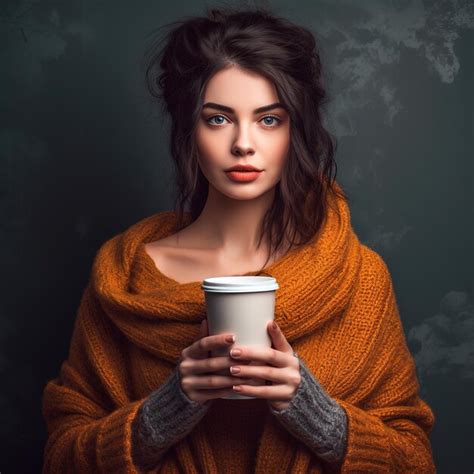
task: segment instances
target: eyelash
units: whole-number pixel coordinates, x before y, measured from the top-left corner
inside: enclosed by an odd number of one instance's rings
[[[274,119],[278,122],[277,123],[276,125],[263,125],[267,128],[276,128],[282,121],[279,117],[272,115],[267,115],[263,117],[262,117],[261,121],[269,117]],[[206,122],[210,125],[218,128],[222,126],[222,124],[213,124],[209,121],[216,117],[224,117],[227,121],[226,117],[220,114],[216,114],[206,119]]]

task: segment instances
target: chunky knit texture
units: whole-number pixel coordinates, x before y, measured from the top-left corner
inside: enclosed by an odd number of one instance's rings
[[[176,368],[167,381],[150,395],[142,405],[132,425],[132,455],[134,463],[143,470],[151,470],[158,464],[161,457],[171,446],[184,437],[199,423],[210,407],[211,400],[202,404],[189,399],[181,388],[179,372]]]
[[[176,368],[167,381],[158,389],[154,391],[142,405],[133,423],[132,448],[134,462],[144,470],[153,469],[167,449],[190,432],[201,420],[211,406],[212,399],[202,404],[190,400],[181,388],[179,372]],[[303,442],[321,458],[335,466],[341,463],[345,454],[347,438],[347,418],[344,411],[327,393],[314,377],[301,359],[300,368],[301,381],[295,394],[286,410],[276,410],[269,406],[270,410],[295,437]]]
[[[420,397],[415,365],[406,343],[390,273],[382,258],[374,251],[360,243],[351,226],[349,208],[343,199],[330,197],[332,204],[321,232],[305,247],[293,250],[266,268],[264,274],[274,276],[281,287],[276,291],[275,319],[291,346],[327,393],[347,413],[347,450],[337,472],[376,472],[435,473],[429,436],[435,420],[432,410]],[[103,244],[98,252],[77,312],[68,358],[62,363],[58,377],[47,382],[43,395],[43,413],[48,433],[44,454],[43,472],[140,473],[132,458],[132,425],[139,410],[150,394],[164,384],[175,369],[183,349],[197,340],[200,323],[207,313],[200,281],[180,284],[160,272],[143,249],[143,244],[169,235],[176,218],[174,211],[164,211],[145,218]],[[158,461],[155,472],[254,472],[258,474],[273,472],[334,472],[334,468],[289,430],[273,412],[265,399],[236,400],[216,399],[200,422],[183,438],[171,446]],[[309,410],[319,410],[315,400]]]
[[[305,443],[319,458],[335,465],[341,464],[345,455],[347,440],[347,417],[343,408],[334,400],[329,395],[315,378],[302,359],[300,361],[301,383],[289,405],[285,410],[277,411],[270,406],[270,411],[289,432],[297,439]]]

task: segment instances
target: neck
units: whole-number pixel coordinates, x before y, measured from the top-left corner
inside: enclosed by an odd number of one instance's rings
[[[273,203],[275,188],[253,200],[236,200],[223,195],[210,185],[206,203],[200,215],[192,225],[193,229],[203,246],[231,259],[237,259],[247,257],[263,250],[267,247],[263,239],[261,246],[257,249],[258,240],[261,230],[264,215]]]

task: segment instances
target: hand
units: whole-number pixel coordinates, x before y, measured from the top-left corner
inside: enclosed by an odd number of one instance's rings
[[[233,362],[229,356],[217,357],[218,356],[209,357],[209,351],[224,347],[231,347],[234,341],[225,339],[231,336],[236,336],[231,334],[221,334],[208,336],[208,332],[207,319],[204,319],[201,324],[198,340],[183,350],[178,365],[180,376],[181,387],[183,391],[190,400],[203,403],[210,399],[214,399],[229,395],[233,393],[232,385],[245,382],[249,379],[239,378],[235,379],[230,375],[210,375],[209,372],[215,372],[224,369],[224,374],[228,374],[228,368]]]
[[[257,386],[240,383],[233,388],[235,392],[245,395],[267,399],[269,404],[276,410],[283,410],[288,407],[298,388],[301,381],[299,358],[295,357],[293,349],[278,326],[274,330],[272,322],[266,326],[273,342],[273,348],[246,347],[240,345],[231,349],[231,356],[234,361],[230,368],[232,374],[236,374],[240,377],[258,378],[275,383],[271,385]],[[235,363],[242,360],[259,361],[270,365],[239,365]],[[241,349],[241,356],[234,356],[234,349]],[[239,371],[235,372],[236,367]]]

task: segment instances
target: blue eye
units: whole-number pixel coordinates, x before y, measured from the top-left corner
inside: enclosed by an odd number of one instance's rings
[[[213,116],[208,119],[207,118],[207,122],[211,124],[212,125],[217,125],[211,123],[211,120],[217,118],[222,118],[220,119],[225,118],[221,115],[216,115],[214,116]],[[224,122],[221,122],[217,124],[218,125],[222,124]]]
[[[260,120],[264,120],[269,119],[275,120],[277,123],[273,125],[267,123],[264,125],[268,128],[275,128],[281,121],[281,119],[275,116],[269,115],[267,115]],[[217,123],[212,123],[211,120],[216,119],[223,119],[228,120],[222,115],[215,115],[209,118],[205,121],[211,125],[218,126],[222,125],[223,124],[222,120]]]
[[[263,120],[268,119],[272,119],[277,121],[278,124],[281,120],[277,117],[273,116],[267,116],[262,119]],[[267,125],[269,125],[268,122]]]

